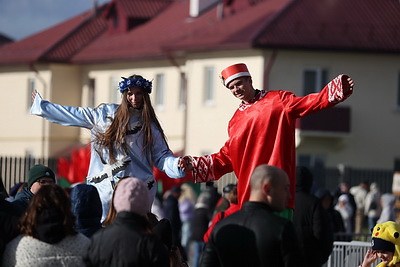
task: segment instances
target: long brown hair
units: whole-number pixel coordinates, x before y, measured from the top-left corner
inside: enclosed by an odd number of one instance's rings
[[[42,211],[49,209],[55,209],[59,211],[64,215],[63,223],[63,227],[67,235],[73,235],[77,233],[74,229],[75,217],[71,211],[71,205],[70,200],[65,190],[60,186],[56,184],[49,184],[51,185],[42,186],[34,197],[30,201],[27,210],[22,217],[20,223],[20,230],[23,235],[33,236],[37,223],[38,217]]]
[[[116,161],[114,148],[121,148],[125,151],[127,151],[127,146],[125,140],[126,134],[128,130],[131,113],[130,109],[131,107],[127,99],[128,90],[125,90],[122,94],[122,98],[121,103],[117,109],[114,118],[108,118],[112,121],[111,124],[104,133],[97,133],[94,141],[97,143],[100,148],[106,148],[109,153],[110,163],[114,163]],[[151,155],[151,149],[153,145],[153,138],[151,124],[153,122],[158,130],[159,130],[163,139],[167,145],[165,134],[158,120],[151,102],[150,97],[148,92],[144,92],[143,97],[143,107],[141,112],[143,123],[141,130],[143,134],[143,150],[147,155]],[[128,78],[139,79],[144,77],[138,75],[133,75]]]

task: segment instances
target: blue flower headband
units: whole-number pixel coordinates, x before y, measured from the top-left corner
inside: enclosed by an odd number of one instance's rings
[[[131,87],[139,87],[144,89],[150,94],[152,90],[152,82],[147,80],[143,78],[130,78],[120,77],[124,80],[120,82],[119,83],[119,89],[120,93],[122,93],[126,90]]]

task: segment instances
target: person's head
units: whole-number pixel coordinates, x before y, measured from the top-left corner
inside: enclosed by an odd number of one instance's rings
[[[237,192],[237,185],[235,184],[227,184],[227,185],[223,187],[223,193],[225,198],[231,203],[237,204],[238,203]]]
[[[89,237],[97,230],[101,227],[102,209],[102,205],[100,197],[98,191],[95,186],[88,184],[76,184],[71,190],[69,196],[71,200],[71,212],[75,215],[76,219],[76,227],[77,231]]]
[[[320,199],[322,207],[327,210],[331,208],[333,203],[333,196],[329,190],[324,188],[320,188],[315,192],[315,196],[319,199]]]
[[[145,104],[150,104],[149,95],[152,90],[152,82],[143,78],[141,75],[132,75],[127,78],[122,77],[123,80],[119,83],[119,89],[120,93],[124,96],[123,103],[135,109],[142,109]]]
[[[339,196],[338,201],[338,205],[341,207],[343,207],[349,204],[349,198],[347,194],[343,194]]]
[[[42,187],[46,185],[53,184],[56,182],[54,173],[49,167],[39,164],[37,164],[30,169],[29,174],[28,183],[28,187],[33,194],[37,194],[37,193]]]
[[[72,235],[76,234],[74,227],[75,218],[71,211],[71,206],[69,197],[63,188],[56,184],[49,184],[49,185],[41,187],[31,200],[26,211],[21,219],[20,227],[22,235],[32,236],[41,240],[44,240],[49,243],[57,242],[67,235]],[[43,230],[53,230],[51,235],[47,235],[48,231]]]
[[[386,266],[392,266],[400,261],[400,225],[392,221],[386,221],[388,222],[380,223],[376,224],[372,230],[371,250],[375,252],[385,265]]]
[[[312,186],[313,182],[313,175],[309,168],[308,168],[304,166],[297,166],[296,169],[296,191],[302,191],[308,193],[312,192],[311,191]]]
[[[342,182],[339,187],[340,188],[340,192],[344,193],[348,193],[349,192],[349,188],[350,188],[348,184],[349,183],[343,182]]]
[[[236,64],[226,67],[221,73],[221,78],[224,84],[231,92],[235,97],[241,100],[246,103],[250,102],[255,96],[255,91],[252,84],[252,79],[246,65],[242,63],[238,63],[240,64]]]
[[[290,197],[290,193],[289,189],[290,185],[288,177],[285,171],[275,166],[268,165],[264,164],[256,167],[252,174],[250,182],[251,187],[250,200],[251,201],[265,202],[275,211],[279,212],[284,210]]]
[[[123,211],[132,212],[136,213],[140,215],[145,216],[151,209],[151,203],[152,205],[151,196],[149,190],[146,184],[141,180],[137,178],[132,177],[128,177],[120,180],[118,186],[115,191],[113,202],[114,207],[117,214]]]
[[[181,186],[173,186],[170,191],[170,192],[173,197],[178,199],[181,195],[182,191]]]

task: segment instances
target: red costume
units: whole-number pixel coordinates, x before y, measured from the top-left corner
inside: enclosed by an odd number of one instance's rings
[[[192,157],[194,182],[204,182],[218,180],[222,175],[234,171],[238,179],[238,201],[240,206],[249,199],[250,189],[250,178],[254,169],[261,164],[273,165],[282,168],[288,175],[290,182],[290,189],[291,197],[288,203],[288,208],[294,208],[294,201],[296,180],[295,173],[296,162],[295,139],[295,129],[296,119],[315,112],[331,107],[344,100],[353,92],[350,87],[343,88],[342,81],[347,80],[348,76],[340,74],[319,92],[302,97],[296,97],[293,93],[285,91],[261,91],[252,103],[246,104],[242,102],[229,123],[228,132],[229,138],[218,153],[200,157]]]

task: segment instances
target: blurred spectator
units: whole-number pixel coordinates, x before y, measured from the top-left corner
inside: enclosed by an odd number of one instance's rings
[[[345,232],[345,229],[342,217],[340,213],[336,210],[334,209],[333,200],[333,196],[329,190],[321,188],[322,189],[318,189],[315,193],[315,196],[320,199],[322,207],[328,212],[333,228],[333,232],[335,236],[335,240],[343,240],[340,236],[340,234]]]
[[[307,167],[299,166],[296,169],[296,192],[295,207],[293,221],[299,241],[300,247],[304,254],[305,262],[305,266],[310,267],[320,267],[328,260],[333,248],[333,229],[332,222],[329,218],[328,212],[323,208],[319,199],[310,193],[313,183],[313,175]]]
[[[210,209],[210,215],[211,217],[215,209],[217,203],[221,197],[221,194],[219,194],[217,189],[218,188],[214,187],[214,182],[206,182],[206,186],[204,190],[199,194],[202,195],[207,199],[208,205]]]
[[[368,192],[369,186],[368,182],[364,181],[362,181],[359,185],[351,187],[349,192],[354,196],[354,199],[356,203],[355,224],[355,233],[361,233],[364,226],[365,216],[365,200]]]
[[[188,183],[184,183],[180,186],[182,191],[178,201],[179,205],[180,218],[182,222],[181,235],[181,243],[187,254],[188,248],[188,244],[191,233],[191,220],[193,216],[195,203],[196,203],[196,194],[192,187]]]
[[[215,208],[214,212],[213,217],[218,213],[222,211],[224,211],[228,209],[230,205],[231,201],[231,199],[235,198],[236,200],[236,205],[237,203],[237,184],[228,184],[224,186],[222,192],[223,193]]]
[[[194,215],[191,224],[192,231],[191,240],[193,251],[191,262],[193,264],[189,265],[193,267],[198,267],[204,244],[203,237],[207,230],[210,220],[210,214],[209,201],[205,195],[200,195],[197,200],[197,202],[195,205]]]
[[[28,184],[25,182],[19,182],[17,183],[11,187],[9,195],[7,199],[6,200],[11,202],[14,201],[16,194],[22,191],[24,187],[26,187]]]
[[[49,184],[40,188],[30,202],[27,211],[21,219],[21,235],[20,235],[7,244],[3,257],[3,266],[84,266],[83,257],[90,243],[88,238],[74,230],[74,217],[71,212],[71,208],[70,201],[64,189],[55,184]]]
[[[396,221],[396,216],[395,212],[394,207],[396,201],[396,197],[393,195],[389,193],[386,193],[381,196],[381,201],[382,211],[380,216],[378,220],[377,219],[377,223],[383,223],[387,221]]]
[[[347,234],[351,234],[353,233],[352,228],[352,217],[353,211],[352,207],[349,202],[349,198],[348,194],[343,194],[339,196],[339,198],[337,204],[336,203],[335,208],[341,215],[345,228],[345,233]]]
[[[99,194],[97,190],[93,185],[87,184],[77,184],[72,188],[70,192],[70,196],[72,207],[72,212],[76,218],[75,230],[81,233],[90,238],[97,230],[101,229],[102,206]]]
[[[338,188],[334,195],[334,205],[336,206],[338,203],[339,197],[344,194],[347,195],[347,201],[348,203],[351,207],[352,212],[347,220],[350,221],[350,229],[347,229],[351,232],[354,232],[355,226],[355,217],[357,206],[354,197],[349,191],[350,188],[347,182],[343,182],[341,183],[340,183]]]
[[[85,259],[87,266],[169,266],[169,259],[167,250],[162,240],[151,231],[153,226],[147,216],[152,199],[147,186],[144,182],[136,178],[129,177],[120,180],[114,194],[113,205],[117,214],[113,222],[108,226],[98,231],[92,236],[91,241],[92,241]]]
[[[206,233],[205,233],[203,238],[204,242],[208,242],[209,237],[215,225],[221,220],[232,214],[240,209],[240,207],[238,204],[237,189],[237,185],[233,184],[227,184],[223,189],[224,194],[224,198],[228,201],[228,208],[224,210],[221,207],[221,211],[219,212],[213,217]]]
[[[381,203],[380,198],[381,200],[381,195],[380,190],[378,184],[373,182],[370,186],[370,190],[367,195],[365,201],[365,208],[364,212],[368,219],[368,229],[372,229],[375,225],[380,216],[382,210]]]
[[[180,186],[176,186],[172,187],[167,197],[164,201],[164,210],[166,218],[170,221],[172,228],[173,239],[172,240],[174,246],[176,246],[180,247],[181,245],[181,232],[182,222],[180,217],[179,206],[178,200],[180,196],[182,191]]]

